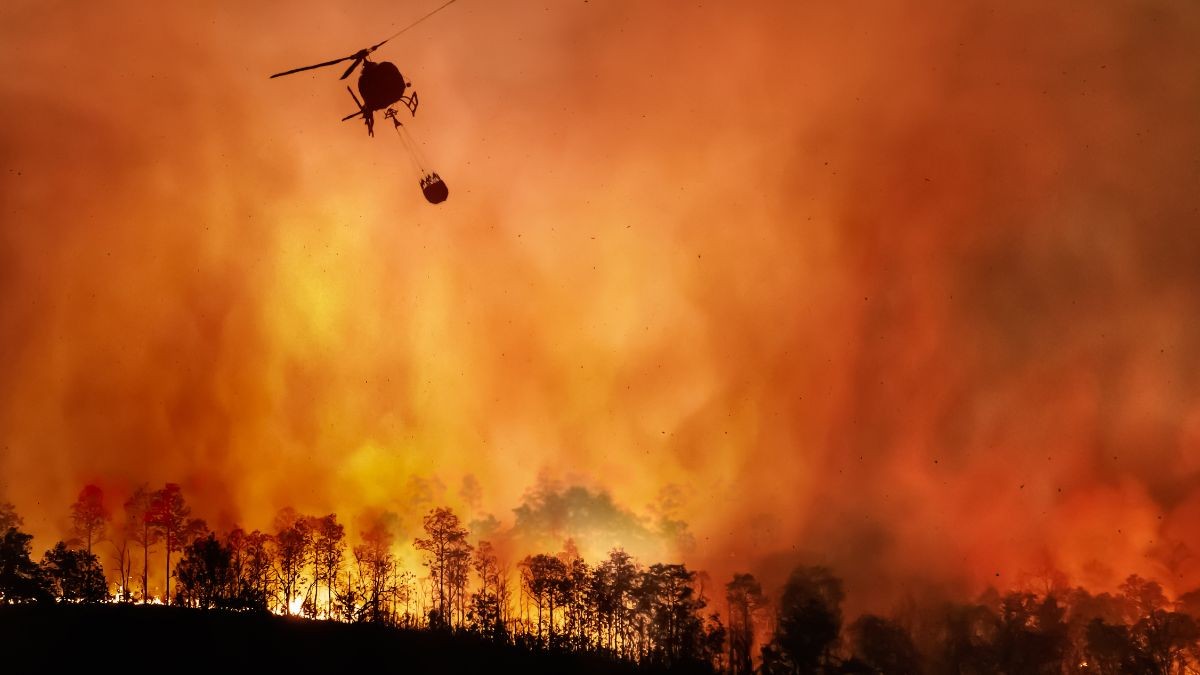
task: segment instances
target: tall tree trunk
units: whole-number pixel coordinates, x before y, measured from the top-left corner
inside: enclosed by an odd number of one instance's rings
[[[171,533],[168,528],[166,539],[166,582],[165,604],[170,606],[170,563],[171,541]]]
[[[447,623],[445,595],[445,569],[446,559],[444,546],[439,546],[438,561],[439,568],[438,579],[438,601],[440,617],[439,618],[443,623]]]
[[[143,583],[143,604],[147,603],[149,598],[148,585],[148,564],[149,528],[148,523],[144,523],[143,550],[143,560],[144,566],[142,579]]]

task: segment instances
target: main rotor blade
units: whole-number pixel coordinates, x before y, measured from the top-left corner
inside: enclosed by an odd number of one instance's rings
[[[332,65],[354,58],[359,55],[357,54],[352,55],[329,61],[313,65],[293,69],[271,75],[270,78],[274,78],[291,74]]]
[[[457,0],[448,0],[440,6],[376,44],[370,47],[363,49],[349,56],[309,66],[302,67],[271,75],[270,78],[274,78],[295,73],[327,66],[353,59],[354,63],[344,72],[340,79],[346,79],[364,58],[392,39],[402,34],[436,14],[455,2]]]
[[[354,56],[354,61],[345,71],[339,79],[345,80],[363,60],[367,54],[367,50],[363,50]]]

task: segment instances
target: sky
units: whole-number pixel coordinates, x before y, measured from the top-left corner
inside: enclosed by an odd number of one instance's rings
[[[8,2],[0,10],[0,496],[15,504],[44,548],[66,532],[68,506],[85,483],[102,485],[115,508],[136,483],[179,482],[194,511],[215,528],[268,526],[279,507],[339,515],[353,526],[390,512],[400,542],[411,538],[428,508],[445,503],[519,554],[573,537],[590,558],[621,544],[646,561],[683,560],[721,581],[734,571],[755,571],[772,587],[796,563],[831,565],[846,581],[851,605],[879,609],[910,593],[957,594],[1025,585],[1052,572],[1089,588],[1111,589],[1130,572],[1160,579],[1173,594],[1200,586],[1200,170],[1200,5],[1180,0],[988,3],[976,0],[728,3],[613,0],[460,0],[375,53],[399,67],[421,98],[406,127],[451,194],[437,207],[422,200],[418,168],[383,120],[370,139],[359,121],[338,122],[355,108],[335,67],[269,80],[269,74],[354,53],[435,8],[440,2]]]

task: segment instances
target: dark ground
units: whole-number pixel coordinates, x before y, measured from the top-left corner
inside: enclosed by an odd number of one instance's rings
[[[4,674],[72,672],[76,673],[195,672],[224,673],[517,673],[532,675],[543,673],[627,673],[646,672],[596,655],[531,652],[514,646],[493,644],[472,635],[398,629],[279,617],[272,615],[192,610],[161,606],[32,604],[0,606],[0,672]]]

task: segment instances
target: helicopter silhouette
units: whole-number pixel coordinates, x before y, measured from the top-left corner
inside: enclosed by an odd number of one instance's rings
[[[374,136],[374,112],[384,110],[386,118],[392,120],[394,128],[413,156],[421,176],[419,185],[427,201],[436,204],[445,201],[448,195],[448,188],[437,172],[426,172],[422,164],[419,152],[397,117],[397,111],[392,105],[399,103],[409,110],[411,116],[415,116],[419,103],[416,92],[393,63],[385,61],[375,62],[369,56],[389,41],[427,19],[456,1],[449,0],[442,5],[380,42],[344,57],[272,74],[271,79],[351,61],[339,79],[345,80],[361,65],[357,86],[362,99],[358,98],[348,85],[347,89],[359,110],[344,117],[342,122],[362,116],[369,136]]]
[[[388,41],[384,41],[375,45],[362,49],[348,56],[312,65],[297,68],[271,75],[271,79],[283,76],[338,64],[348,60],[352,61],[339,79],[346,80],[361,63],[362,67],[357,84],[362,100],[355,96],[353,90],[346,87],[359,109],[341,120],[345,121],[361,116],[366,124],[369,135],[374,136],[374,111],[387,110],[395,103],[402,103],[414,117],[420,101],[415,91],[406,97],[405,92],[413,85],[406,80],[394,64],[386,61],[375,63],[368,56]]]

